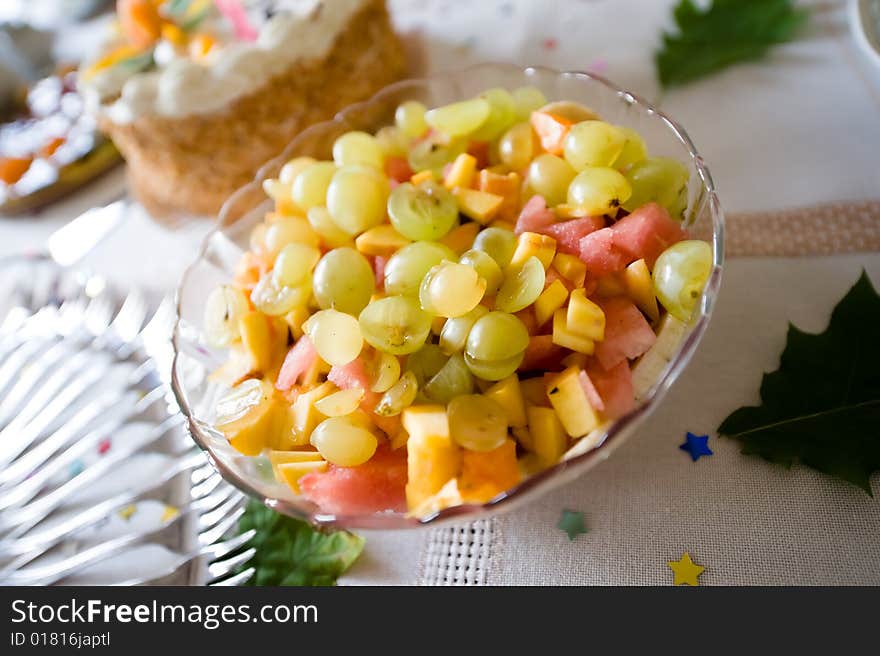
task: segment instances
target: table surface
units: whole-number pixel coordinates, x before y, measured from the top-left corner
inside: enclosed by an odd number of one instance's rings
[[[609,0],[542,2],[490,0],[480,3],[451,0],[389,0],[396,22],[429,71],[452,69],[487,60],[570,69],[590,69],[655,102],[684,125],[713,172],[722,204],[728,213],[783,209],[833,201],[850,201],[880,198],[880,168],[877,163],[880,129],[880,71],[859,51],[848,25],[847,2],[803,2],[814,10],[809,30],[798,41],[776,48],[764,62],[738,66],[700,82],[661,94],[651,60],[662,30],[670,25],[671,0]],[[154,222],[137,207],[128,220],[86,259],[86,264],[121,285],[135,285],[163,294],[171,292],[210,223],[196,219],[172,230]],[[125,182],[122,169],[108,175],[76,195],[33,216],[0,219],[0,256],[43,248],[48,236],[72,217],[119,194]],[[424,536],[410,532],[404,536],[375,535],[362,564],[355,571],[351,582],[417,582],[415,560],[424,559]],[[803,278],[825,275],[827,257],[799,263]],[[756,380],[739,383],[731,407],[750,401]],[[854,261],[877,272],[877,254],[857,256]],[[780,275],[775,281],[786,280],[784,262],[767,268],[767,275]],[[841,272],[858,268],[846,259]]]

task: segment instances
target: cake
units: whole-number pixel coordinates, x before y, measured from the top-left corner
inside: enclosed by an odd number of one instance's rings
[[[82,86],[103,130],[110,135],[128,162],[131,192],[156,217],[215,214],[234,191],[250,181],[263,164],[279,154],[292,138],[310,124],[333,117],[343,107],[366,98],[405,74],[405,58],[402,44],[394,32],[384,0],[277,0],[273,1],[209,0],[118,0],[117,9],[121,37],[84,71]]]

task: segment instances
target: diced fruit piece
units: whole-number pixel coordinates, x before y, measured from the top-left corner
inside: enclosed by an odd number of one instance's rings
[[[588,355],[592,355],[596,348],[595,342],[579,333],[574,332],[569,328],[567,318],[567,312],[565,308],[561,308],[553,314],[553,327],[552,340],[554,344]]]
[[[331,465],[327,471],[310,473],[297,481],[304,496],[320,507],[323,512],[339,515],[359,515],[387,511],[404,512],[406,508],[407,455],[405,450],[393,451],[386,446],[380,446],[370,460],[356,467],[339,467]]]
[[[637,400],[643,399],[649,390],[659,379],[669,362],[669,360],[663,357],[660,353],[650,349],[633,365],[631,373],[634,395]]]
[[[303,325],[310,315],[310,311],[305,307],[300,307],[293,310],[284,316],[284,319],[287,324],[291,334],[294,340],[299,340],[304,334],[302,327]]]
[[[470,218],[484,225],[488,224],[498,213],[504,201],[504,197],[498,195],[462,187],[455,187],[452,192],[458,202],[458,207],[461,212]]]
[[[417,434],[432,435],[439,437],[450,437],[450,428],[445,407],[441,405],[415,405],[405,409],[401,416],[403,428],[411,435]]]
[[[564,278],[570,282],[576,287],[583,287],[586,275],[586,267],[582,261],[574,255],[558,251],[551,266]]]
[[[501,196],[505,199],[497,214],[500,219],[511,221],[517,217],[522,182],[519,174],[515,172],[510,172],[505,175],[485,169],[480,171],[478,187],[480,191]]]
[[[626,294],[626,286],[622,272],[605,275],[597,280],[596,295],[602,297],[622,296]]]
[[[544,150],[554,155],[559,155],[563,153],[565,140],[572,125],[576,122],[560,115],[543,110],[538,110],[531,113],[530,122]]]
[[[659,324],[657,332],[657,339],[655,343],[651,348],[659,353],[668,360],[672,359],[676,353],[687,331],[687,324],[677,319],[671,315],[667,314]]]
[[[568,298],[569,292],[563,283],[558,280],[556,280],[546,288],[534,303],[535,318],[538,326],[541,326],[551,319],[556,310],[563,306]]]
[[[509,425],[513,427],[520,427],[528,425],[525,410],[525,405],[518,376],[514,374],[494,384],[483,392],[484,396],[493,400],[504,409]]]
[[[464,503],[461,493],[458,487],[458,479],[452,478],[444,485],[437,492],[422,500],[419,505],[410,508],[408,515],[415,517],[426,517],[446,508],[460,505]]]
[[[606,316],[605,339],[597,345],[595,354],[603,368],[607,370],[628,359],[633,359],[645,353],[656,341],[656,336],[642,314],[631,301],[623,297],[614,297],[602,301],[601,306]]]
[[[290,350],[285,358],[275,384],[276,388],[282,391],[290,390],[318,359],[318,355],[311,342],[307,336],[303,335]]]
[[[520,381],[520,388],[526,405],[533,405],[549,407],[549,400],[546,395],[546,388],[543,378],[539,377],[527,378]]]
[[[515,486],[521,479],[516,457],[516,443],[510,439],[506,439],[497,449],[483,452],[464,450],[462,456],[462,470],[458,482],[462,498],[467,502],[482,503]]]
[[[595,428],[599,423],[599,419],[590,397],[595,401],[598,395],[593,388],[588,395],[588,389],[593,387],[584,371],[575,367],[570,367],[561,373],[549,379],[547,389],[547,395],[567,434],[572,437],[581,437]]]
[[[523,207],[516,222],[515,233],[519,235],[525,232],[540,232],[542,228],[552,225],[557,221],[556,216],[552,210],[548,209],[545,199],[541,195],[537,194],[531,197]]]
[[[461,449],[452,441],[445,408],[441,406],[412,406],[403,412],[403,426],[409,434],[407,445],[408,481],[406,485],[406,495],[408,507],[412,509],[417,507],[426,499],[437,492],[451,479],[455,478],[460,471]]]
[[[529,425],[529,434],[531,438],[533,452],[538,456],[543,463],[548,465],[557,462],[564,452],[567,446],[568,440],[565,430],[556,412],[553,408],[537,406],[528,406],[526,411]]]
[[[337,417],[347,415],[355,411],[358,407],[364,397],[365,390],[358,388],[352,388],[339,391],[329,395],[315,403],[315,408],[323,414],[329,417]]]
[[[614,246],[628,254],[630,260],[644,259],[650,269],[655,261],[666,248],[686,238],[686,234],[679,223],[673,220],[666,209],[656,203],[650,203],[641,207],[619,221],[612,226]]]
[[[611,228],[603,228],[587,235],[580,240],[580,258],[585,264],[588,274],[597,278],[616,272],[621,271],[632,261],[633,257],[616,245],[614,233]]]
[[[280,481],[281,477],[277,470],[277,466],[281,464],[309,462],[319,462],[323,460],[322,456],[316,451],[304,450],[296,450],[292,451],[286,450],[270,450],[267,455],[277,477]]]
[[[432,171],[428,170],[425,170],[414,173],[410,180],[411,184],[418,186],[426,182],[434,180],[434,175]]]
[[[271,371],[280,359],[280,349],[283,348],[280,334],[275,336],[267,316],[257,311],[248,311],[239,320],[239,330],[244,350],[251,359],[252,370],[264,373]]]
[[[409,181],[413,174],[413,172],[406,158],[401,156],[392,156],[385,159],[384,169],[387,176],[391,179],[400,183]]]
[[[604,405],[603,415],[609,419],[616,419],[628,413],[635,405],[634,391],[631,371],[628,362],[622,362],[606,371],[600,366],[590,366],[587,372]]]
[[[580,244],[582,239],[589,234],[605,227],[605,221],[603,217],[584,217],[556,222],[539,229],[538,231],[555,239],[557,243],[557,251],[575,255],[580,255]]]
[[[654,287],[650,272],[644,259],[640,259],[627,266],[623,273],[623,279],[627,294],[633,301],[653,322],[659,318],[659,311],[654,291]]]
[[[145,48],[152,45],[160,38],[162,30],[162,22],[157,4],[151,0],[117,0],[117,15],[122,33],[127,41],[138,48]]]
[[[8,185],[13,185],[21,179],[31,166],[32,158],[22,158],[0,157],[0,181]]]
[[[476,171],[476,159],[472,155],[465,153],[461,153],[453,162],[444,178],[444,185],[448,189],[452,190],[456,187],[471,187]]]
[[[595,120],[600,117],[591,109],[578,102],[566,100],[551,102],[541,107],[539,111],[545,112],[568,119],[571,123],[577,123],[590,120]]]
[[[299,482],[303,477],[312,472],[322,472],[326,470],[328,465],[327,461],[320,459],[316,461],[292,462],[280,464],[273,467],[276,477],[276,479],[287,484],[296,495],[301,493]]]
[[[333,366],[327,376],[327,380],[343,390],[359,389],[364,391],[361,401],[361,406],[367,409],[372,409],[375,405],[379,398],[379,394],[371,390],[372,382],[368,366],[360,357],[344,365]]]
[[[545,235],[532,232],[523,232],[519,236],[516,248],[511,260],[511,266],[517,266],[524,263],[531,257],[536,257],[541,263],[545,270],[550,266],[556,251],[556,243],[554,239]]]
[[[331,382],[325,382],[317,387],[299,394],[294,401],[291,409],[293,421],[293,430],[296,445],[301,446],[307,445],[314,428],[326,417],[315,408],[315,402],[333,393],[337,389]]]
[[[559,365],[564,354],[564,348],[554,343],[552,335],[536,335],[531,337],[518,370],[523,371],[554,370],[559,368]]]
[[[293,445],[288,409],[284,400],[276,396],[271,382],[254,379],[249,379],[228,391],[217,403],[217,417],[215,425],[228,439],[232,447],[242,454],[250,456],[258,455],[264,449],[286,449]]]
[[[602,308],[586,297],[583,289],[576,289],[571,294],[566,316],[567,327],[570,331],[595,341],[602,341],[605,337],[605,327],[606,319]]]
[[[440,243],[451,249],[456,255],[460,255],[469,250],[472,246],[477,235],[480,230],[480,224],[475,222],[466,222],[454,228],[441,239]]]
[[[355,241],[356,247],[358,251],[365,255],[388,257],[401,248],[412,242],[395,230],[393,226],[384,224],[370,229],[364,232],[357,237]]]

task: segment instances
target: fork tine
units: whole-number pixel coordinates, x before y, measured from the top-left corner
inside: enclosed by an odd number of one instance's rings
[[[255,548],[252,547],[240,553],[225,560],[215,561],[208,566],[209,580],[215,580],[225,576],[236,570],[242,565],[246,563],[253,557],[256,552]]]
[[[223,485],[216,491],[201,498],[195,499],[192,503],[193,509],[200,513],[203,513],[214,509],[238,491],[230,485]]]
[[[199,534],[198,539],[200,545],[208,545],[217,541],[231,529],[238,521],[240,517],[244,514],[245,509],[242,504],[234,510],[231,514],[215,526],[210,529]],[[243,494],[241,499],[244,500]]]
[[[241,586],[248,582],[254,575],[256,570],[252,567],[251,567],[235,575],[218,581],[210,581],[206,584],[209,586]]]
[[[256,534],[256,529],[250,529],[242,533],[227,540],[216,542],[204,548],[201,552],[216,560],[234,552],[249,542]]]
[[[244,499],[243,495],[240,493],[229,498],[214,509],[208,512],[201,514],[198,520],[198,528],[199,532],[207,531],[223,521]]]

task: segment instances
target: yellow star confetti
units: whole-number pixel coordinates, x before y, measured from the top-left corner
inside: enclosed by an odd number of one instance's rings
[[[163,523],[169,521],[175,517],[179,514],[179,510],[175,507],[170,505],[166,505],[160,520]]]
[[[131,517],[136,511],[136,505],[132,504],[119,510],[118,514],[123,520],[128,521]]]
[[[686,585],[697,586],[699,576],[706,568],[696,564],[692,561],[688,552],[684,552],[679,561],[668,561],[667,564],[674,572],[674,580],[673,585]]]

